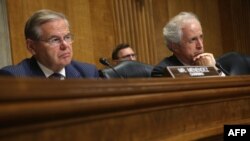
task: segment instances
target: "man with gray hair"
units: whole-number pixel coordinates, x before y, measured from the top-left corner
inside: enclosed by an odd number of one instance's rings
[[[167,66],[183,66],[185,65],[190,66],[194,65],[207,66],[215,66],[216,63],[212,53],[204,53],[203,39],[203,35],[202,28],[200,22],[197,17],[193,13],[187,12],[181,12],[176,16],[171,19],[166,25],[163,30],[163,34],[168,48],[173,54],[172,56],[164,58],[159,64],[155,66],[153,70],[151,75],[154,77],[159,77],[164,75]]]
[[[77,62],[72,60],[73,52],[72,50],[73,36],[70,31],[69,27],[69,23],[65,16],[61,13],[45,9],[37,11],[30,17],[26,23],[25,28],[26,47],[28,51],[32,54],[32,58],[27,58],[18,64],[5,67],[0,70],[0,74],[6,74],[17,77],[37,77],[62,79],[71,78],[95,78],[99,77],[97,68],[93,65],[86,63]]]

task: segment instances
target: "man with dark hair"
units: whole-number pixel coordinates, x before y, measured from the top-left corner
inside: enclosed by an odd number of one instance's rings
[[[135,61],[136,59],[136,55],[133,50],[130,46],[131,45],[127,44],[122,43],[122,44],[117,45],[115,49],[113,50],[112,55],[112,60],[116,62],[116,64],[120,63],[122,61],[130,60]]]
[[[153,66],[140,62],[137,61],[136,55],[133,50],[130,46],[131,45],[127,44],[122,43],[122,44],[117,45],[115,49],[113,50],[112,55],[113,64],[114,66],[106,65],[107,64],[109,64],[105,62],[105,65],[107,66],[109,66],[110,67],[102,70],[100,70],[100,72],[101,76],[105,78],[133,78],[146,77],[150,77]],[[101,62],[104,62],[104,61],[101,60]]]
[[[98,71],[95,66],[90,64],[78,62],[72,60],[73,53],[72,49],[73,37],[72,33],[70,31],[70,26],[68,21],[65,16],[61,13],[49,10],[39,10],[30,17],[26,23],[25,28],[25,33],[26,45],[27,49],[32,55],[32,57],[24,59],[23,61],[16,65],[8,66],[1,69],[0,73],[5,74],[11,75],[17,77],[42,77],[46,78],[57,77],[60,79],[73,78],[96,78],[99,76]]]

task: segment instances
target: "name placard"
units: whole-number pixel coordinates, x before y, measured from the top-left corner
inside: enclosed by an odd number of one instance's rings
[[[172,76],[174,78],[183,77],[181,78],[186,77],[214,77],[219,76],[219,74],[215,68],[211,66],[168,66],[167,68],[166,66],[167,72],[168,74],[165,75]]]

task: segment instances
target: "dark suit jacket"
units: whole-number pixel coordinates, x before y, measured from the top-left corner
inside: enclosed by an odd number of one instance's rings
[[[169,66],[183,66],[183,64],[178,60],[176,56],[172,55],[172,56],[164,58],[160,63],[153,68],[151,75],[153,77],[162,77],[164,74],[166,70],[166,67]]]
[[[35,58],[33,57],[25,59],[23,61],[16,65],[7,66],[1,69],[0,72],[1,75],[5,75],[19,77],[45,77],[45,75],[37,63]],[[76,61],[71,61],[71,63],[65,67],[66,77],[67,78],[95,78],[99,77],[99,74],[97,68],[93,65],[85,63],[81,63]]]

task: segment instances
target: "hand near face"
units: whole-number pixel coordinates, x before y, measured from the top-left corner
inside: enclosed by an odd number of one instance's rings
[[[216,61],[215,60],[213,54],[209,53],[204,53],[200,54],[196,56],[193,58],[194,64],[194,65],[201,66],[215,66]]]

